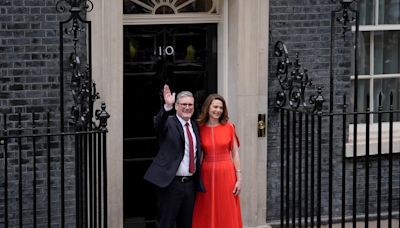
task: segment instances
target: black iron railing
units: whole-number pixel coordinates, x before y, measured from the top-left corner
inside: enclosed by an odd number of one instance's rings
[[[346,34],[351,30],[351,26],[355,26],[355,45],[354,62],[358,63],[357,58],[359,14],[353,7],[355,0],[339,0],[340,7],[331,13],[331,43],[329,93],[325,94],[321,88],[317,88],[317,94],[306,97],[307,89],[312,88],[312,82],[308,77],[308,71],[301,67],[298,53],[294,62],[290,60],[286,45],[280,41],[276,42],[274,55],[279,57],[276,73],[281,88],[276,97],[276,106],[280,113],[280,151],[281,155],[280,178],[281,199],[280,204],[280,227],[320,227],[325,224],[331,227],[335,224],[341,224],[341,228],[349,224],[354,228],[361,221],[367,228],[372,221],[375,227],[381,227],[383,223],[390,227],[395,224],[393,218],[399,218],[400,208],[400,180],[400,149],[396,143],[399,139],[394,130],[394,116],[400,115],[400,110],[394,110],[393,95],[389,90],[385,95],[381,92],[378,98],[378,107],[377,111],[371,111],[368,100],[364,111],[357,110],[358,78],[357,63],[354,69],[354,92],[353,103],[348,104],[346,94],[339,95],[342,103],[336,102],[336,107],[343,107],[335,111],[334,100],[338,93],[335,89],[335,79],[333,51],[335,50],[334,42],[336,23],[342,25],[342,38],[346,38]],[[384,97],[388,98],[389,107],[384,110],[383,101]],[[329,107],[324,107],[325,96],[329,98]],[[370,126],[376,126],[377,130],[373,131]]]
[[[29,116],[25,114],[16,114],[17,124],[13,129],[6,120],[16,117],[4,114],[2,126],[0,130],[0,164],[1,174],[0,181],[2,188],[0,199],[5,204],[0,214],[4,215],[3,221],[4,227],[52,227],[56,225],[61,228],[75,223],[76,227],[106,227],[107,209],[107,183],[106,172],[107,168],[106,145],[106,137],[107,133],[105,122],[100,126],[92,130],[65,132],[59,132],[54,127],[54,123],[50,119],[50,113],[47,113],[46,120],[39,120],[39,116],[34,113]],[[106,115],[104,105],[103,110],[96,113],[99,119]]]
[[[343,108],[342,112],[321,114],[298,111],[280,108],[281,136],[280,148],[281,152],[281,227],[288,227],[295,223],[298,227],[319,226],[326,224],[330,227],[335,223],[341,223],[344,228],[346,223],[352,223],[354,228],[358,222],[364,222],[366,228],[371,220],[376,222],[376,227],[380,227],[384,219],[386,224],[394,224],[393,216],[398,217],[400,209],[399,196],[400,162],[398,153],[400,149],[395,143],[400,139],[395,138],[393,115],[400,114],[400,110],[393,110],[393,95],[390,93],[390,106],[388,110],[383,109],[382,98],[378,104],[378,111],[372,112],[368,107],[366,111],[356,113],[349,111],[344,97]],[[370,127],[375,116],[377,131],[373,132]],[[354,116],[365,118],[365,123],[356,123]],[[376,143],[371,142],[371,134],[376,134]],[[357,137],[351,137],[349,131],[356,131]],[[382,122],[386,116],[388,121]],[[357,129],[354,125],[360,125]],[[380,99],[384,95],[380,94]]]
[[[1,115],[0,141],[0,227],[84,227],[107,228],[107,153],[106,148],[107,120],[110,116],[106,111],[106,107],[103,102],[100,110],[94,111],[93,104],[99,97],[91,73],[91,23],[85,19],[86,13],[92,11],[93,5],[90,0],[59,0],[56,4],[56,10],[68,18],[60,23],[60,113],[10,113]],[[71,107],[69,126],[65,124],[65,107]],[[65,85],[70,85],[70,92],[64,90]],[[69,67],[65,67],[64,62],[68,62]]]

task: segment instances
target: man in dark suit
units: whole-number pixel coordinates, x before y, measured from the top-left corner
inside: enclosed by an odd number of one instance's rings
[[[158,133],[159,141],[159,151],[143,178],[157,186],[159,205],[159,228],[173,228],[176,223],[176,228],[191,228],[193,207],[195,198],[195,191],[205,191],[199,176],[201,151],[198,128],[195,122],[191,120],[194,110],[194,99],[192,93],[187,91],[180,92],[176,97],[176,104],[175,101],[175,93],[171,93],[169,86],[165,85],[163,91],[164,100],[165,104],[160,110],[156,117],[154,125]],[[175,106],[176,115],[174,115],[174,102]]]

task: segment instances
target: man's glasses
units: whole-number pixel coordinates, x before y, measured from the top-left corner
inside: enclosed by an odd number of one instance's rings
[[[193,106],[193,104],[191,103],[180,103],[178,104],[182,107],[187,107],[192,108]]]

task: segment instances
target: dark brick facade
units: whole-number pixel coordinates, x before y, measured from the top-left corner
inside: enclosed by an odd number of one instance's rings
[[[58,87],[59,67],[58,61],[59,55],[58,21],[60,16],[55,9],[55,2],[51,0],[0,0],[0,53],[1,89],[0,93],[1,101],[0,111],[9,113],[34,111],[38,113],[43,113],[49,111],[56,111],[59,101],[59,91]]]
[[[334,111],[342,111],[343,95],[347,94],[348,104],[352,97],[352,93],[350,76],[352,73],[351,69],[352,51],[352,34],[348,33],[343,39],[340,26],[335,28],[333,58],[334,79],[333,98],[329,96],[330,59],[331,11],[337,9],[338,5],[329,0],[270,0],[270,40],[269,83],[269,105],[268,133],[267,190],[267,220],[272,223],[279,223],[280,207],[280,127],[279,114],[275,108],[275,97],[280,88],[278,81],[275,77],[277,62],[277,58],[273,57],[274,44],[279,40],[284,42],[288,49],[291,60],[294,60],[295,52],[299,52],[301,65],[309,70],[309,75],[313,82],[312,88],[308,89],[315,93],[317,87],[322,87],[324,97],[326,101],[324,105],[324,112],[328,111],[330,99],[333,99],[333,105]],[[333,156],[333,218],[339,218],[341,214],[342,163],[340,127],[335,124],[333,136],[333,148],[335,148]],[[324,221],[328,213],[328,141],[329,119],[324,117],[322,129],[322,201],[321,210]],[[363,215],[364,211],[365,175],[365,158],[361,157],[357,159],[357,215]],[[376,178],[377,172],[377,157],[372,157],[369,162],[370,172],[370,184],[369,189],[371,202],[370,207],[371,214],[376,213],[376,202],[377,182]],[[346,158],[345,162],[346,174],[346,216],[351,216],[352,204],[352,185],[353,167],[352,158]],[[388,169],[387,157],[383,157],[382,168],[383,177],[382,182],[382,211],[387,211],[388,181],[387,177]],[[393,193],[395,197],[393,202],[394,209],[399,207],[398,197],[399,189],[399,162],[397,154],[393,163],[394,170]],[[340,118],[335,118],[333,123],[340,123]],[[347,109],[352,111],[352,106]]]
[[[56,9],[56,0],[0,0],[0,121],[2,125],[0,131],[3,129],[4,114],[7,114],[7,129],[18,128],[18,113],[22,113],[22,128],[32,127],[32,112],[35,112],[36,127],[42,127],[46,125],[46,116],[49,111],[51,118],[51,132],[59,131],[60,84],[59,79],[60,74],[59,55],[59,22],[68,18],[67,13],[59,13]],[[32,140],[24,137],[23,141],[22,160],[23,218],[23,227],[32,227],[33,190],[32,183]],[[18,144],[15,140],[9,142],[8,155],[8,193],[9,201],[8,211],[9,227],[18,227]],[[36,166],[38,179],[37,192],[37,224],[41,227],[47,223],[47,192],[46,188],[47,184],[45,138],[38,138]],[[73,151],[69,149],[73,139],[66,137],[65,142],[65,167],[66,227],[74,227],[75,222],[74,185],[74,160]],[[51,168],[52,176],[51,182],[52,188],[52,223],[54,227],[60,227],[60,160],[59,139],[52,138],[51,151],[52,164]],[[0,228],[4,228],[4,147],[0,147]],[[68,55],[71,50],[71,39],[66,38],[65,42],[70,43],[65,46],[66,53],[64,57],[66,69],[68,65]],[[70,107],[71,95],[65,94],[66,106]],[[31,130],[25,130],[22,134],[30,134]],[[65,78],[66,88],[69,80]],[[69,113],[68,107],[65,112]]]

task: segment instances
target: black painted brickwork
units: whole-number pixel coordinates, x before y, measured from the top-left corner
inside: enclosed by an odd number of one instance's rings
[[[59,91],[58,87],[59,67],[58,61],[59,55],[58,21],[61,16],[55,11],[55,1],[51,0],[0,0],[0,71],[1,75],[0,80],[0,111],[3,113],[29,112],[34,111],[38,113],[43,113],[49,111],[57,111],[59,100]]]
[[[57,13],[55,5],[57,1],[53,0],[0,0],[0,131],[3,129],[3,114],[7,114],[8,129],[18,127],[18,113],[22,112],[22,127],[32,127],[31,112],[35,112],[36,123],[39,128],[45,126],[46,113],[50,112],[52,121],[51,123],[52,131],[59,131],[59,90],[59,22],[68,18],[68,13]],[[24,139],[22,156],[23,160],[23,171],[22,175],[23,185],[23,221],[23,227],[32,227],[32,144],[31,139]],[[9,227],[18,227],[18,222],[18,174],[18,149],[16,141],[11,141],[9,146],[8,157],[9,199]],[[46,152],[44,144],[45,139],[41,138],[38,143],[37,148],[38,183],[37,190],[38,226],[42,227],[47,222],[46,211],[46,184]],[[59,139],[52,138],[52,153],[52,223],[53,227],[60,227],[60,174]],[[74,163],[73,151],[69,149],[72,141],[66,139],[66,163],[65,167],[66,177],[66,227],[74,227],[75,221],[74,216],[75,212],[74,199]],[[4,150],[3,145],[0,150],[0,228],[4,228]],[[71,95],[65,94],[66,106],[66,115],[68,114],[71,101]],[[65,66],[68,67],[67,56],[72,47],[70,42],[66,47]],[[67,90],[68,81],[66,77],[65,81]],[[23,132],[28,134],[32,131],[27,130]],[[72,40],[67,38],[64,42],[69,42]]]

